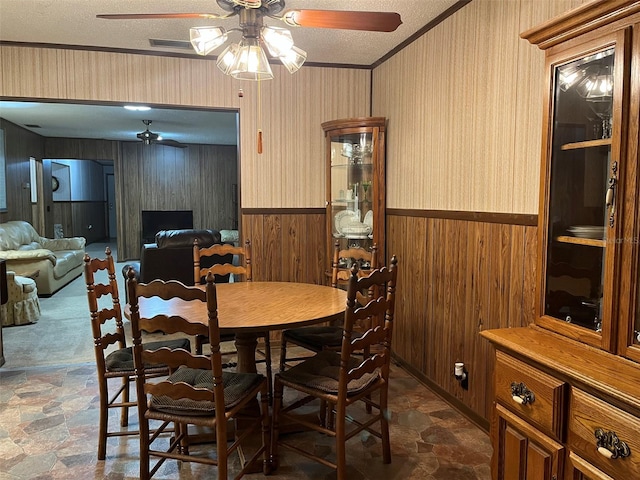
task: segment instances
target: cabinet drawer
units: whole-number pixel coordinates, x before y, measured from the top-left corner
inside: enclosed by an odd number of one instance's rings
[[[571,398],[568,440],[569,449],[576,452],[583,458],[601,470],[614,478],[627,479],[640,478],[640,419],[582,391],[573,388]],[[627,445],[629,455],[625,457],[624,448],[617,448],[620,455],[616,458],[609,458],[604,455],[609,452],[602,447],[598,448],[596,430],[607,435],[613,444],[616,438]]]
[[[544,432],[561,441],[563,440],[565,399],[567,388],[566,383],[502,352],[497,350],[496,355],[495,380],[495,394],[498,401]]]
[[[569,455],[567,470],[565,477],[568,480],[616,480],[606,474],[575,454],[575,452],[570,452]]]

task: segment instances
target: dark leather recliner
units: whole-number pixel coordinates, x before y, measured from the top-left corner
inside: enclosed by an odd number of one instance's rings
[[[164,230],[158,232],[155,237],[156,243],[144,244],[141,250],[140,261],[125,265],[123,272],[126,279],[129,267],[133,267],[138,281],[142,283],[147,283],[155,279],[168,280],[177,280],[187,285],[193,285],[194,281],[193,258],[193,247],[195,238],[201,247],[221,243],[221,236],[218,230]],[[202,265],[207,267],[217,263],[230,263],[234,260],[232,254],[221,256],[214,256],[203,259]],[[220,276],[216,274],[215,283],[225,283],[229,281],[229,275]]]

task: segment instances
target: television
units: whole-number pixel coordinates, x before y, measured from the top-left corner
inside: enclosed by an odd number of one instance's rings
[[[142,210],[142,243],[151,243],[155,242],[155,236],[157,232],[162,230],[185,229],[193,229],[193,212],[190,210]]]

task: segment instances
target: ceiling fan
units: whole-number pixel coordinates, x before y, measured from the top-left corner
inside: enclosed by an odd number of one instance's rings
[[[285,0],[215,0],[219,7],[227,13],[220,14],[210,13],[153,13],[131,14],[100,14],[96,18],[109,19],[183,19],[187,18],[202,19],[225,19],[235,16],[239,16],[239,28],[233,28],[228,31],[221,27],[194,27],[190,29],[190,40],[196,52],[201,55],[207,55],[227,41],[229,31],[240,31],[243,39],[238,43],[231,44],[218,56],[217,65],[224,73],[239,79],[257,80],[272,79],[273,75],[262,45],[266,46],[271,55],[279,59],[291,73],[297,71],[306,59],[306,52],[295,46],[290,32],[286,28],[266,26],[262,25],[264,17],[280,20],[289,26],[301,27],[389,32],[395,31],[402,22],[399,13],[390,12],[346,11],[297,9],[283,11],[285,7]]]
[[[169,139],[165,139],[159,134],[150,131],[149,126],[152,122],[152,120],[141,120],[146,126],[145,131],[141,132],[136,135],[138,139],[142,140],[144,145],[157,144],[165,145],[180,148],[185,148],[188,146],[177,141]]]

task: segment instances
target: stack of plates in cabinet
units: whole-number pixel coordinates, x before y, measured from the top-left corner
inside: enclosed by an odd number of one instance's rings
[[[357,212],[350,210],[343,210],[338,212],[335,216],[335,229],[339,236],[344,236],[347,232],[344,231],[350,223],[354,222],[358,222],[359,216]]]
[[[350,238],[367,238],[372,229],[367,225],[356,220],[353,220],[346,224],[342,229],[341,233]]]
[[[594,226],[586,225],[584,226],[572,226],[567,229],[569,233],[576,237],[582,238],[599,239],[605,239],[606,227],[602,226]]]

